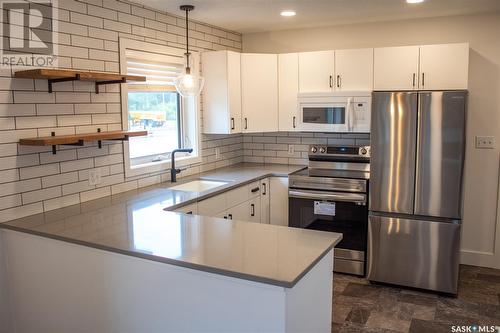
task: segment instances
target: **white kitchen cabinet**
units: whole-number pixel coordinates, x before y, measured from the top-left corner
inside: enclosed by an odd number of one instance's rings
[[[227,209],[227,215],[228,219],[241,221],[245,221],[258,223],[262,222],[260,221],[261,211],[260,212],[261,206],[260,199],[261,198],[257,197],[242,203],[236,206]]]
[[[404,46],[400,47],[387,47],[374,49],[374,90],[413,90],[418,89],[419,57],[419,46]]]
[[[277,225],[288,226],[288,177],[271,177],[270,180],[270,224]]]
[[[302,93],[332,92],[334,89],[334,83],[333,85],[335,69],[334,51],[319,51],[315,52],[302,52],[298,54],[299,68],[299,92]]]
[[[242,119],[243,132],[247,133],[258,132],[271,132],[278,131],[278,75],[277,54],[241,54],[241,78],[242,100],[242,109],[243,121]]]
[[[260,181],[260,200],[261,206],[260,213],[261,211],[260,218],[260,222],[262,223],[269,224],[270,218],[270,178],[267,178]]]
[[[198,210],[197,203],[193,203],[185,206],[183,206],[173,211],[187,214],[192,214],[196,215],[198,214]]]
[[[297,98],[299,83],[299,76],[298,53],[290,53],[286,54],[278,54],[278,67],[279,89],[279,131],[295,131],[297,126],[298,108]]]
[[[335,50],[335,81],[334,83],[336,91],[369,91],[373,90],[373,48],[366,48],[364,49],[357,49]]]
[[[455,44],[425,45],[420,46],[420,89],[429,90],[460,89],[468,89],[468,83],[469,47],[468,43],[459,43]]]
[[[203,132],[209,134],[224,134],[241,133],[241,78],[240,53],[229,51],[214,51],[202,53],[202,69],[205,82],[203,93],[203,104],[204,108],[203,119]]]
[[[226,193],[223,193],[204,200],[198,202],[198,215],[207,216],[218,216],[218,214],[225,211],[227,207],[226,204]]]

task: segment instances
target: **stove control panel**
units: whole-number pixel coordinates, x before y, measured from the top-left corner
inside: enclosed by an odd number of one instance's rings
[[[351,156],[366,157],[370,157],[370,146],[331,146],[311,145],[309,151],[309,155],[326,156],[344,156],[346,157]]]

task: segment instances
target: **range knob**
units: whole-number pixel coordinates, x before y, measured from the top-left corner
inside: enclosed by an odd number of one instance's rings
[[[320,149],[320,153],[324,154],[325,152],[326,154],[326,148],[325,147],[321,147]]]
[[[312,153],[316,153],[318,150],[318,148],[314,146],[312,148],[311,146],[311,151]]]

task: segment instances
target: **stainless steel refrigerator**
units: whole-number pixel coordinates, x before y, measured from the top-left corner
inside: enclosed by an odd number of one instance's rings
[[[465,144],[465,134],[467,99],[467,91],[443,91],[423,92],[374,92],[372,100],[371,143],[371,166],[369,208],[368,280],[457,294],[459,262],[459,250],[462,210],[462,185]]]

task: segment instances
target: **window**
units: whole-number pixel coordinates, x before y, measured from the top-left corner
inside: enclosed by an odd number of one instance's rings
[[[126,176],[158,171],[169,168],[170,156],[171,151],[178,148],[194,148],[193,154],[176,155],[179,159],[179,165],[195,163],[199,161],[198,107],[196,98],[184,98],[178,94],[173,83],[175,78],[183,72],[185,59],[182,50],[138,41],[120,40],[121,51],[120,56],[126,59],[121,61],[122,69],[126,74],[146,76],[146,82],[129,82],[122,90],[122,106],[124,110],[124,125],[130,130],[148,130],[148,137],[132,137],[126,146]]]

